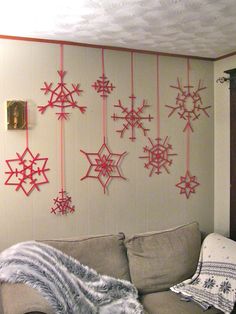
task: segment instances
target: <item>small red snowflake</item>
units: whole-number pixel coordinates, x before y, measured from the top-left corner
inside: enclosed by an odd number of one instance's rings
[[[177,82],[177,86],[169,86],[178,90],[178,94],[176,98],[176,101],[175,105],[171,106],[170,105],[166,105],[166,107],[170,108],[171,110],[168,116],[169,117],[175,112],[177,112],[179,116],[180,119],[183,119],[187,121],[183,131],[186,131],[187,128],[191,129],[193,132],[193,128],[190,122],[200,118],[200,114],[201,112],[205,114],[208,118],[209,116],[207,110],[212,106],[208,106],[204,107],[200,93],[203,90],[207,88],[202,86],[201,85],[201,80],[199,80],[198,86],[196,90],[191,90],[195,87],[190,85],[184,86],[182,87],[178,77]]]
[[[51,94],[47,105],[42,106],[38,106],[38,110],[42,113],[44,113],[45,112],[47,108],[52,108],[56,107],[60,109],[60,112],[55,113],[58,115],[58,119],[67,119],[69,113],[65,112],[66,108],[70,107],[73,109],[77,108],[78,109],[79,109],[81,113],[85,113],[86,107],[77,105],[77,103],[74,98],[74,94],[78,96],[80,96],[82,90],[79,89],[79,84],[75,85],[76,84],[72,84],[73,90],[71,91],[66,87],[66,83],[64,81],[64,77],[66,73],[66,71],[62,71],[57,71],[59,75],[60,79],[60,81],[54,89],[52,87],[53,83],[47,84],[49,83],[44,82],[44,87],[40,89],[43,90],[45,95],[49,93]]]
[[[145,168],[149,169],[151,168],[149,175],[151,177],[154,172],[158,175],[162,173],[162,169],[163,169],[168,173],[170,172],[169,171],[168,167],[172,165],[173,160],[169,158],[171,157],[170,156],[178,155],[174,153],[169,153],[172,149],[172,145],[168,144],[168,138],[167,136],[164,140],[164,142],[161,138],[157,138],[156,141],[158,143],[154,144],[153,141],[149,138],[148,138],[151,145],[151,147],[145,146],[144,148],[144,152],[148,155],[139,157],[139,158],[143,158],[148,160],[147,161],[144,165]]]
[[[71,203],[71,198],[67,193],[65,190],[61,189],[60,193],[59,191],[59,196],[58,196],[52,200],[54,200],[54,207],[51,208],[51,213],[65,215],[69,213],[73,213],[75,210],[74,204],[73,206]]]
[[[107,78],[104,73],[102,75],[92,86],[97,92],[98,93],[99,93],[102,98],[107,97],[115,87]]]
[[[39,158],[39,154],[34,155],[29,148],[26,148],[22,155],[16,152],[17,158],[13,159],[6,160],[6,162],[10,171],[4,172],[9,175],[8,179],[6,180],[5,185],[16,185],[16,192],[21,188],[27,197],[35,188],[39,191],[39,186],[49,182],[46,176],[46,171],[50,170],[46,166],[48,158]]]
[[[185,176],[181,176],[180,178],[180,182],[175,185],[180,189],[180,194],[185,194],[186,197],[189,198],[191,193],[195,193],[195,188],[200,185],[197,181],[196,178],[196,176],[191,176],[189,170],[187,170]]]
[[[98,180],[102,186],[105,194],[108,185],[111,180],[115,178],[119,178],[126,179],[122,175],[120,171],[119,166],[121,160],[126,153],[126,152],[120,154],[116,153],[112,153],[107,146],[105,142],[96,153],[88,153],[81,150],[82,153],[85,154],[90,164],[89,168],[85,176],[81,180],[88,178],[94,178]]]
[[[134,107],[134,103],[136,98],[133,94],[129,97],[131,100],[131,109],[129,109],[123,106],[120,100],[119,101],[118,105],[115,105],[115,107],[120,108],[124,116],[119,116],[115,114],[114,113],[112,117],[114,121],[119,120],[117,119],[124,120],[123,128],[121,130],[117,130],[118,133],[120,133],[120,136],[123,137],[124,132],[130,129],[131,129],[131,136],[128,138],[132,141],[135,141],[136,137],[135,136],[135,128],[141,129],[143,132],[144,136],[146,136],[147,132],[149,129],[144,128],[142,120],[148,120],[149,122],[154,118],[150,116],[150,114],[147,116],[142,116],[142,114],[145,108],[148,107],[145,100],[143,100],[142,105],[135,110]]]

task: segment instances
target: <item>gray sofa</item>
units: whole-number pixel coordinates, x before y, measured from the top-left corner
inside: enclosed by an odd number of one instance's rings
[[[181,301],[179,296],[169,290],[171,286],[184,280],[192,276],[195,272],[198,261],[201,244],[201,235],[197,222],[186,225],[169,230],[139,234],[127,238],[121,233],[117,235],[108,235],[84,237],[79,239],[53,240],[45,240],[44,242],[57,248],[69,255],[77,259],[82,263],[94,269],[99,273],[108,275],[122,279],[129,280],[137,287],[140,297],[140,301],[143,305],[146,313],[151,314],[199,314],[204,312],[198,305],[191,302]],[[35,290],[23,284],[1,284],[1,313],[6,314],[44,313],[49,314],[55,314],[45,299]],[[216,314],[222,312],[213,308],[206,311],[206,314]]]

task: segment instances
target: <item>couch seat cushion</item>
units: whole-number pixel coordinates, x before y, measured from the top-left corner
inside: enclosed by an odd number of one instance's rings
[[[188,278],[192,277],[196,269],[199,257],[201,242],[201,235],[197,223],[192,223],[174,229],[157,232],[150,232],[136,235],[130,238],[125,241],[129,261],[130,273],[132,282],[138,289],[141,294],[167,290],[173,285],[183,281]]]
[[[96,270],[99,274],[112,276],[113,277],[126,280],[130,280],[128,261],[126,251],[124,244],[124,234],[120,233],[117,235],[112,235],[90,236],[82,238],[70,239],[47,240],[43,240],[44,243],[52,246],[60,250],[68,255],[73,257],[79,261],[83,264],[88,266]]]
[[[201,313],[210,314],[215,314],[222,313],[221,311],[214,308],[205,311],[198,305],[193,302],[186,302],[180,300],[180,296],[170,291],[163,291],[161,292],[147,294],[141,297],[141,302],[148,314],[203,314]]]
[[[23,314],[32,312],[35,313],[55,314],[45,298],[42,297],[35,289],[31,288],[26,285],[22,284],[12,284],[4,283],[0,285],[1,289],[1,296],[2,306],[4,310],[3,314]]]

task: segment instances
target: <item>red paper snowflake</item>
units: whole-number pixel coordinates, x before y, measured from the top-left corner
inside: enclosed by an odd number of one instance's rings
[[[121,109],[124,116],[119,116],[115,114],[114,113],[112,117],[114,121],[118,120],[119,119],[124,120],[123,128],[121,130],[117,130],[118,134],[119,132],[121,137],[123,137],[124,132],[127,130],[131,129],[131,136],[128,138],[132,141],[135,141],[136,137],[135,136],[135,128],[140,128],[143,132],[143,133],[145,137],[148,130],[149,132],[149,129],[144,128],[142,120],[148,120],[149,122],[154,118],[150,116],[150,113],[149,116],[142,116],[142,114],[145,108],[148,107],[145,100],[144,99],[142,105],[135,110],[134,108],[134,104],[136,97],[133,95],[129,97],[131,100],[131,109],[129,109],[123,106],[120,100],[119,101],[118,105],[114,106]]]
[[[112,153],[107,146],[105,142],[104,142],[97,153],[88,153],[81,150],[82,153],[85,154],[90,164],[89,168],[86,174],[81,180],[83,180],[87,178],[95,178],[99,181],[103,188],[105,194],[108,185],[111,180],[115,178],[120,178],[125,179],[122,175],[119,168],[119,163],[120,165],[121,160],[126,153],[127,152],[121,153],[123,154]]]
[[[61,189],[60,193],[59,191],[59,196],[57,196],[54,200],[53,198],[54,203],[54,207],[51,208],[51,213],[65,215],[69,213],[73,213],[75,210],[74,204],[73,206],[71,203],[71,198],[67,193],[65,190]]]
[[[97,92],[98,93],[99,93],[101,97],[107,97],[115,87],[107,78],[104,73],[103,75],[99,77],[101,78],[97,80],[92,86]]]
[[[154,172],[158,175],[162,173],[162,169],[163,169],[168,173],[170,172],[169,171],[168,167],[172,165],[173,160],[169,158],[171,157],[170,156],[178,155],[174,153],[169,153],[172,149],[172,145],[168,144],[168,138],[167,136],[164,140],[164,142],[161,138],[157,138],[156,141],[158,143],[154,144],[153,141],[149,138],[148,138],[151,145],[151,147],[145,146],[144,148],[144,152],[148,155],[139,157],[139,158],[143,158],[148,160],[147,161],[143,166],[148,169],[152,168],[151,169],[149,176],[151,177]]]
[[[196,178],[196,176],[191,176],[189,170],[187,170],[185,176],[181,176],[180,178],[180,182],[175,185],[180,189],[180,194],[185,194],[188,199],[191,193],[195,193],[195,188],[200,185],[197,181]]]
[[[168,116],[169,117],[175,112],[177,112],[179,116],[180,119],[183,119],[187,121],[183,131],[186,131],[187,128],[191,129],[192,132],[193,130],[193,126],[192,128],[191,122],[199,118],[201,112],[205,114],[205,115],[209,117],[207,110],[212,106],[208,106],[204,107],[200,94],[202,90],[206,89],[206,87],[201,86],[201,80],[199,80],[198,86],[196,90],[191,90],[195,87],[190,85],[184,86],[182,87],[178,77],[177,82],[177,86],[169,86],[178,90],[178,94],[176,98],[176,102],[175,105],[171,106],[170,105],[166,105],[166,107],[170,108],[171,110]]]
[[[8,179],[6,180],[5,185],[16,185],[16,191],[22,189],[24,193],[28,196],[35,188],[39,191],[39,186],[49,182],[46,176],[46,171],[50,170],[45,166],[49,158],[39,158],[39,154],[33,155],[29,148],[26,148],[22,155],[16,152],[17,158],[13,159],[5,160],[10,170],[11,171],[4,172],[9,175]]]
[[[66,83],[64,81],[64,77],[66,73],[66,71],[62,71],[57,71],[59,75],[60,79],[59,83],[57,85],[54,89],[52,87],[53,83],[47,84],[49,83],[44,82],[44,87],[40,89],[43,90],[45,95],[49,93],[51,94],[47,105],[42,106],[38,106],[38,110],[42,113],[44,113],[45,112],[47,108],[52,108],[56,107],[60,109],[60,112],[55,113],[58,115],[58,119],[67,119],[69,113],[65,112],[66,108],[70,107],[73,109],[77,108],[78,109],[79,109],[81,113],[85,113],[86,107],[77,105],[77,103],[74,98],[74,94],[78,96],[80,96],[82,90],[79,89],[79,84],[75,85],[76,84],[72,84],[72,86],[73,90],[71,91],[66,87]]]

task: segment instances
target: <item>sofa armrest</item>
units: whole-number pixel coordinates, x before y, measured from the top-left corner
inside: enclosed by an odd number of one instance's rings
[[[16,284],[3,283],[1,286],[1,293],[2,309],[4,309],[0,313],[7,314],[55,314],[45,298],[44,298],[35,290],[24,284]]]

